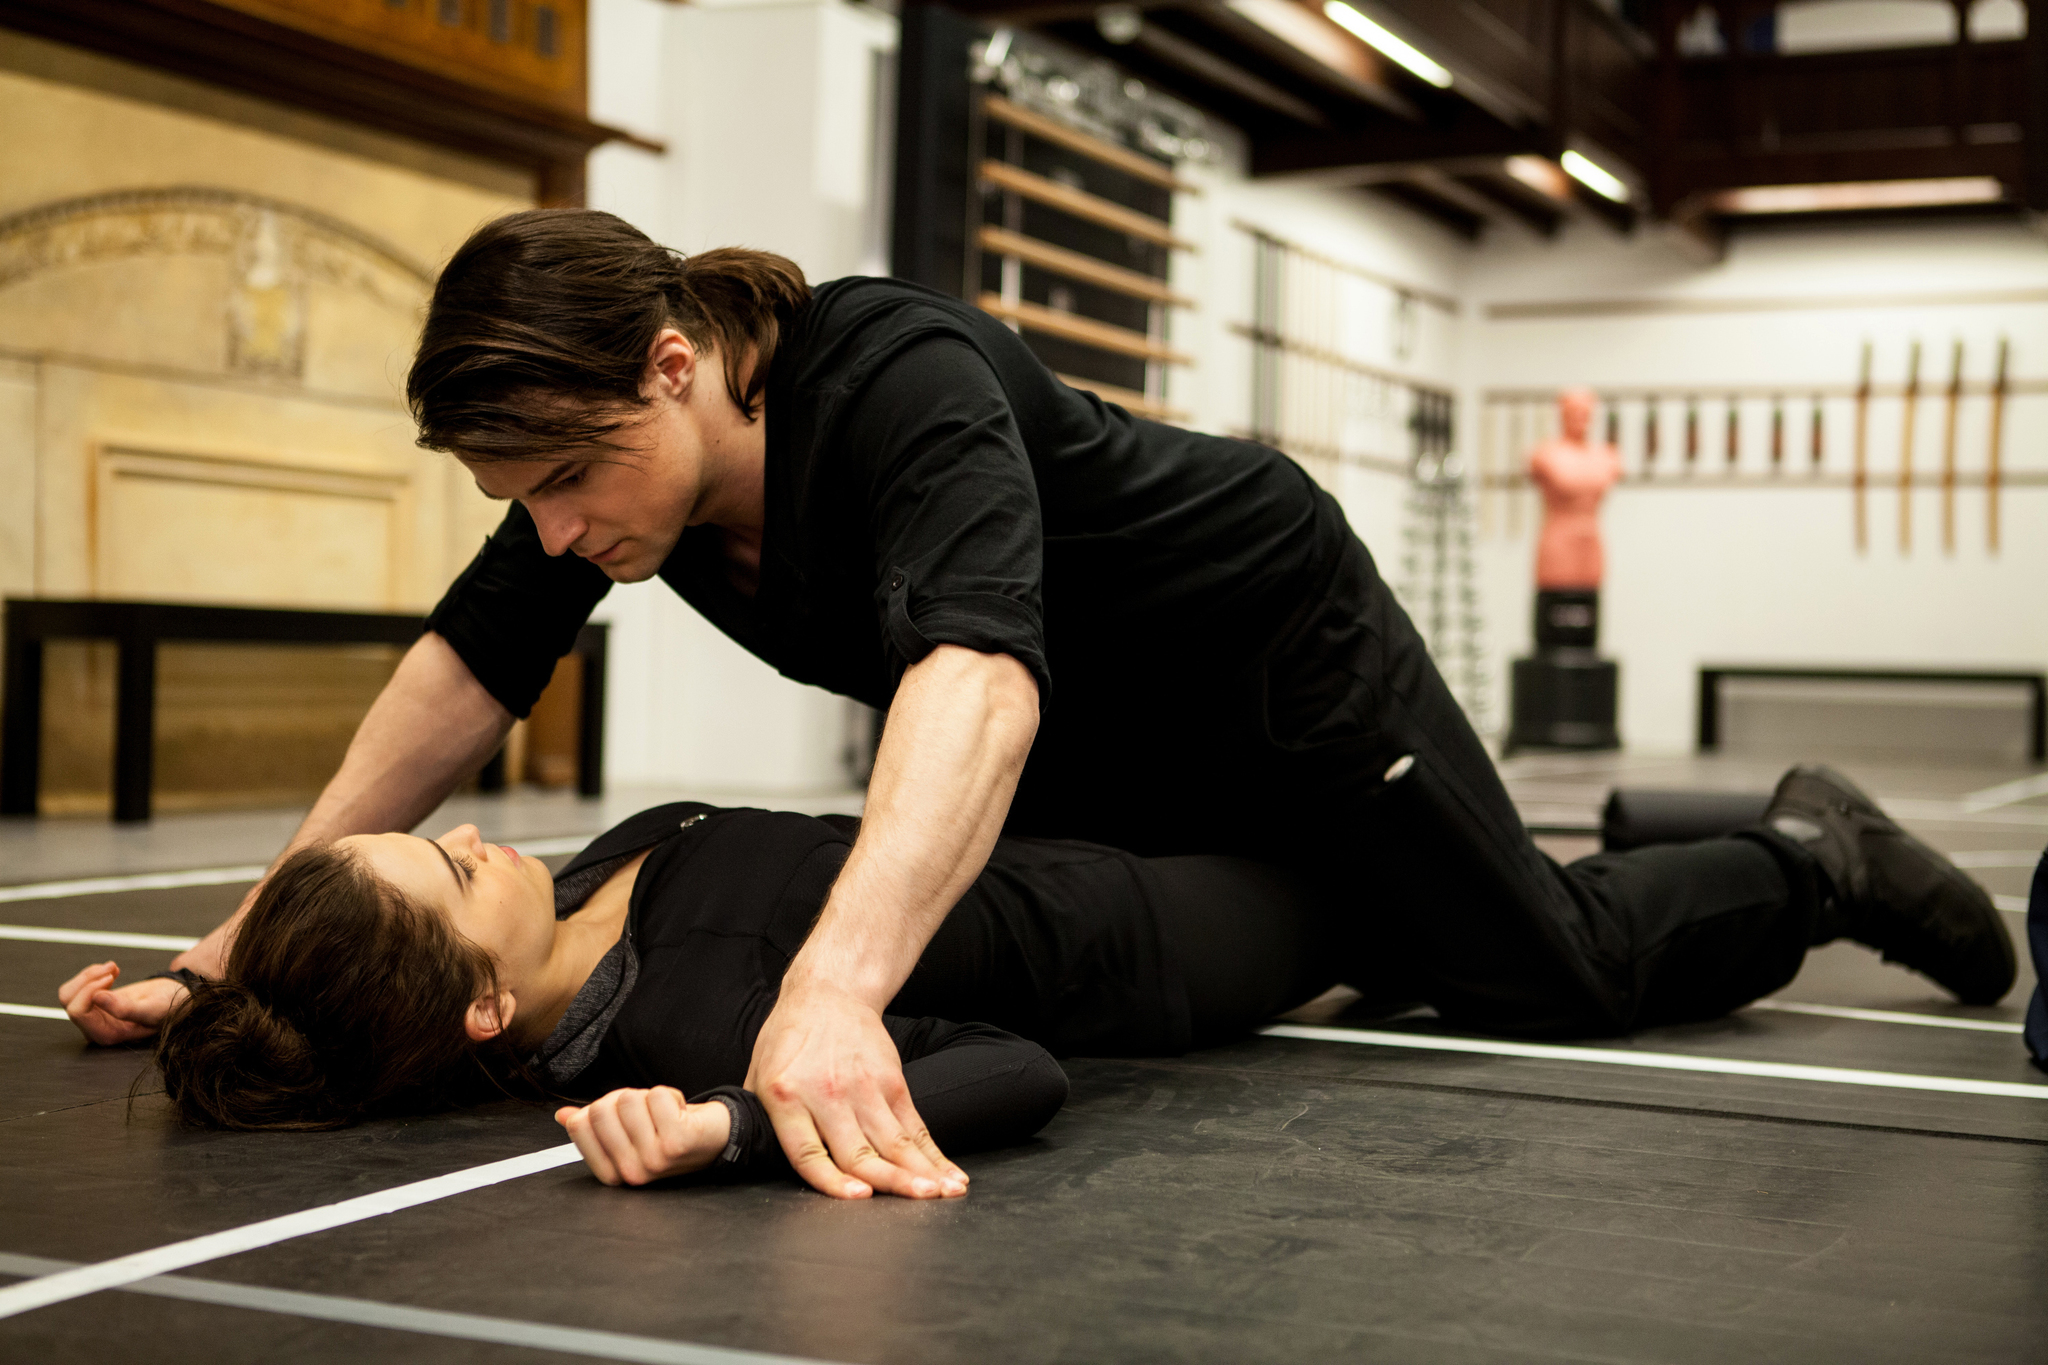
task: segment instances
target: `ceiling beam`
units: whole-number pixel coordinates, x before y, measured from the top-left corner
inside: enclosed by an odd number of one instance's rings
[[[1495,160],[1522,153],[1554,154],[1547,135],[1538,128],[1512,128],[1469,106],[1449,126],[1387,126],[1368,129],[1351,129],[1258,139],[1253,146],[1251,172],[1256,177],[1317,172],[1330,179],[1347,172],[1365,172],[1380,166],[1419,163],[1449,163],[1477,158]]]
[[[1293,0],[1227,0],[1220,4],[1205,4],[1191,11],[1230,43],[1251,51],[1350,98],[1370,104],[1405,120],[1420,123],[1424,113],[1397,87],[1400,80],[1385,57],[1314,10]]]
[[[1331,127],[1331,119],[1322,109],[1199,44],[1150,21],[1144,21],[1128,46],[1144,53],[1167,66],[1247,102],[1300,124],[1315,128]]]
[[[1470,190],[1484,197],[1499,210],[1504,210],[1540,236],[1548,238],[1556,235],[1564,215],[1560,208],[1518,185],[1501,172],[1460,175],[1457,179]]]
[[[1481,235],[1486,221],[1485,217],[1414,184],[1404,181],[1389,181],[1368,186],[1371,192],[1400,203],[1467,240],[1475,240]]]
[[[1768,185],[1842,183],[1987,175],[1997,178],[2018,199],[2026,181],[2027,150],[2021,142],[1984,145],[1872,148],[1817,152],[1753,152],[1714,154],[1680,149],[1667,165],[1675,202],[1716,190]]]

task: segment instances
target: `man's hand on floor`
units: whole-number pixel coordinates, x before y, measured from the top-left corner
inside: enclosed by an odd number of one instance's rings
[[[150,978],[114,989],[121,970],[116,962],[109,961],[88,966],[59,988],[58,996],[69,1018],[91,1042],[101,1045],[116,1045],[142,1041],[154,1037],[167,1014],[189,993],[181,981],[165,978]]]
[[[794,1170],[819,1191],[840,1198],[865,1198],[871,1191],[925,1199],[966,1193],[967,1178],[937,1147],[912,1103],[896,1048],[877,1012],[850,993],[826,981],[802,983],[787,977],[777,1004],[758,1035],[746,1087],[760,1097]]]

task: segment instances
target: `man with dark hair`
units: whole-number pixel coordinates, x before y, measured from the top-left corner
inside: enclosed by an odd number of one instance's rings
[[[2013,950],[1988,899],[1831,773],[1795,772],[1766,824],[1726,838],[1557,865],[1532,844],[1481,745],[1335,501],[1281,453],[1143,421],[1059,382],[1011,330],[963,303],[899,281],[848,278],[809,289],[781,258],[729,250],[681,260],[608,214],[523,213],[485,227],[454,257],[438,283],[409,388],[425,443],[457,454],[487,494],[513,502],[503,525],[449,590],[292,845],[412,826],[490,755],[610,584],[659,576],[723,631],[786,674],[888,710],[861,832],[757,1040],[750,1078],[797,1170],[828,1193],[956,1193],[966,1180],[923,1131],[880,1016],[1002,832],[1095,840],[1149,856],[1225,852],[1287,865],[1319,881],[1333,910],[1415,993],[1459,1025],[1529,1034],[1604,1033],[1725,1012],[1788,981],[1809,946],[1848,932],[1976,1001],[2010,988]],[[220,969],[218,931],[185,959],[202,972]]]

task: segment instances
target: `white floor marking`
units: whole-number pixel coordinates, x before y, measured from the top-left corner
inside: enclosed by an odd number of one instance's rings
[[[1752,1003],[1748,1008],[1848,1019],[1869,1022],[1913,1025],[2017,1035],[2023,1032],[2023,1024],[1893,1011],[1764,999]]]
[[[2029,910],[2029,897],[1998,894],[1992,896],[1995,907],[2002,911],[2024,914]]]
[[[1970,814],[2014,804],[2048,794],[2048,774],[2038,774],[2029,777],[2006,782],[1964,795],[1960,801],[1962,808]]]
[[[35,1018],[66,1020],[68,1016],[63,1009],[55,1007],[0,1003],[0,1015],[8,1015]]]
[[[1946,855],[1956,866],[1966,869],[2032,869],[2042,861],[2042,854],[2037,852],[2004,850],[1956,852]]]
[[[809,1359],[467,1313],[417,1308],[376,1301],[174,1276],[160,1276],[117,1287],[122,1291],[178,1300],[258,1310],[306,1318],[656,1365],[818,1365]],[[42,1276],[78,1268],[74,1262],[0,1253],[0,1274]]]
[[[1719,1074],[1766,1077],[1913,1090],[2048,1100],[2048,1085],[1995,1081],[1640,1051],[1280,1024],[1260,1029],[1263,1035],[1397,1048],[1588,1063]]]
[[[179,1270],[193,1265],[394,1212],[480,1188],[574,1163],[580,1159],[574,1144],[563,1145],[308,1210],[266,1220],[0,1288],[0,1318]]]
[[[1897,821],[1959,824],[1976,826],[2007,825],[2039,828],[2048,826],[2048,807],[2032,806],[2023,807],[1995,806],[1972,810],[1964,801],[1921,798],[1887,798],[1877,798],[1885,813]]]
[[[194,946],[200,940],[192,937],[66,928],[51,928],[0,924],[0,940],[4,940],[183,951]]]
[[[163,872],[127,874],[6,886],[0,886],[0,903],[132,891],[232,884],[259,880],[268,868],[263,863]],[[513,846],[523,853],[542,857],[580,852],[597,837],[595,833],[511,841]]]
[[[252,864],[169,872],[130,874],[0,887],[0,903],[132,891],[220,885],[257,881],[266,871],[266,865]]]

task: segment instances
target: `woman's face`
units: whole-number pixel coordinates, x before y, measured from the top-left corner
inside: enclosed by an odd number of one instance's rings
[[[526,984],[537,981],[549,958],[557,932],[552,877],[541,861],[484,841],[475,825],[463,825],[434,840],[407,834],[356,835],[337,842],[364,859],[377,876],[418,903],[437,909],[456,932],[488,951],[496,962],[500,987],[518,995]]]

